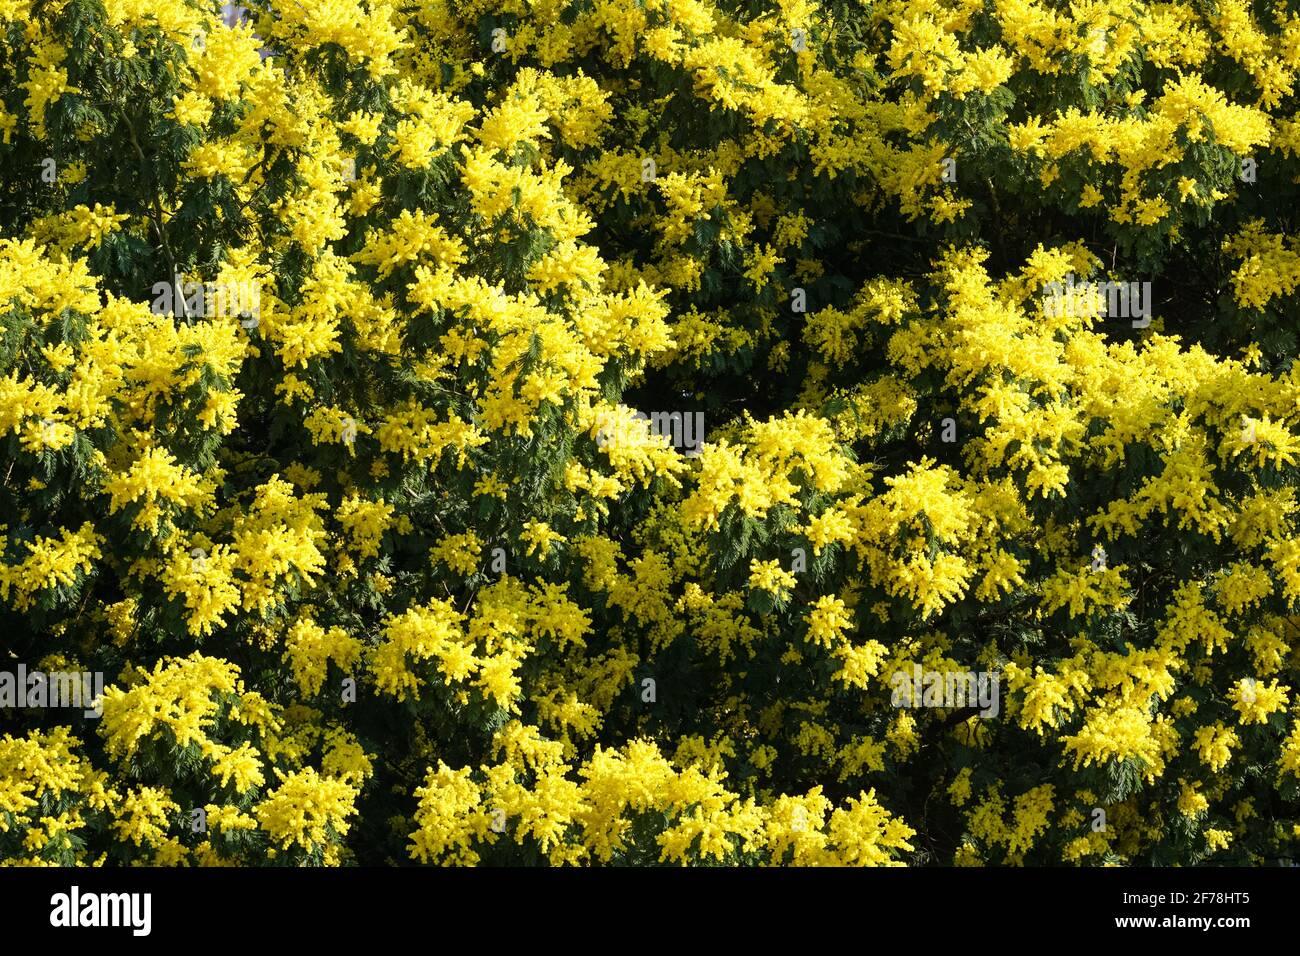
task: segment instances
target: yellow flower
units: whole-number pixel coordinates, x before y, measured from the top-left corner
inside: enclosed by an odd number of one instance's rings
[[[360,791],[341,779],[319,775],[315,769],[309,768],[287,774],[276,770],[280,784],[253,808],[252,814],[274,844],[284,849],[296,846],[308,852],[322,852],[325,862],[337,864],[339,860],[336,843],[346,836],[352,826],[348,818],[356,815],[355,801]]]
[[[766,591],[779,599],[784,600],[796,584],[796,575],[781,568],[780,563],[775,560],[763,562],[752,558],[750,565],[749,586],[753,589]]]
[[[523,526],[523,530],[519,537],[529,545],[526,552],[530,557],[535,554],[540,558],[545,558],[549,552],[552,544],[567,541],[565,537],[552,530],[547,523],[538,521],[526,521]]]

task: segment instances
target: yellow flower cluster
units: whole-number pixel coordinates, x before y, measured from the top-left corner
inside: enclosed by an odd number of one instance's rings
[[[920,0],[855,6],[814,0],[470,0],[401,6],[373,0],[278,5],[233,26],[200,7],[150,0],[78,4],[0,0],[0,115],[0,611],[7,659],[106,676],[100,723],[75,727],[17,706],[15,730],[0,738],[0,863],[800,865],[1198,863],[1230,850],[1256,862],[1294,854],[1300,823],[1300,343],[1300,252],[1288,214],[1300,199],[1300,17],[1283,4]],[[923,833],[940,801],[956,826]],[[1063,287],[1104,291],[1062,308]]]

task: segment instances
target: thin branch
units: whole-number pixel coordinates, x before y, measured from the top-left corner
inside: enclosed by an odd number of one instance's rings
[[[161,206],[156,189],[152,189],[149,196],[153,209],[153,223],[158,234],[169,269],[168,283],[173,285],[178,275],[175,258],[166,233],[163,227],[163,216]],[[128,132],[130,140],[140,160],[142,175],[146,170],[147,160],[138,140],[134,127],[124,109],[119,106],[118,111]],[[175,288],[174,301],[178,301],[182,318],[188,320],[187,304],[180,288]]]

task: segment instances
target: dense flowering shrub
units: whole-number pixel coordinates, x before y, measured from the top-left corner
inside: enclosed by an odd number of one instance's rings
[[[911,0],[477,0],[257,2],[246,12],[188,0],[0,0],[0,638],[7,670],[103,674],[104,694],[87,714],[0,696],[0,861],[37,864],[1047,864],[1272,862],[1300,843],[1300,371],[1300,244],[1291,236],[1300,202],[1300,6],[1293,0]],[[900,698],[898,674],[997,674],[995,708]],[[684,449],[679,425],[703,422],[704,440]]]

